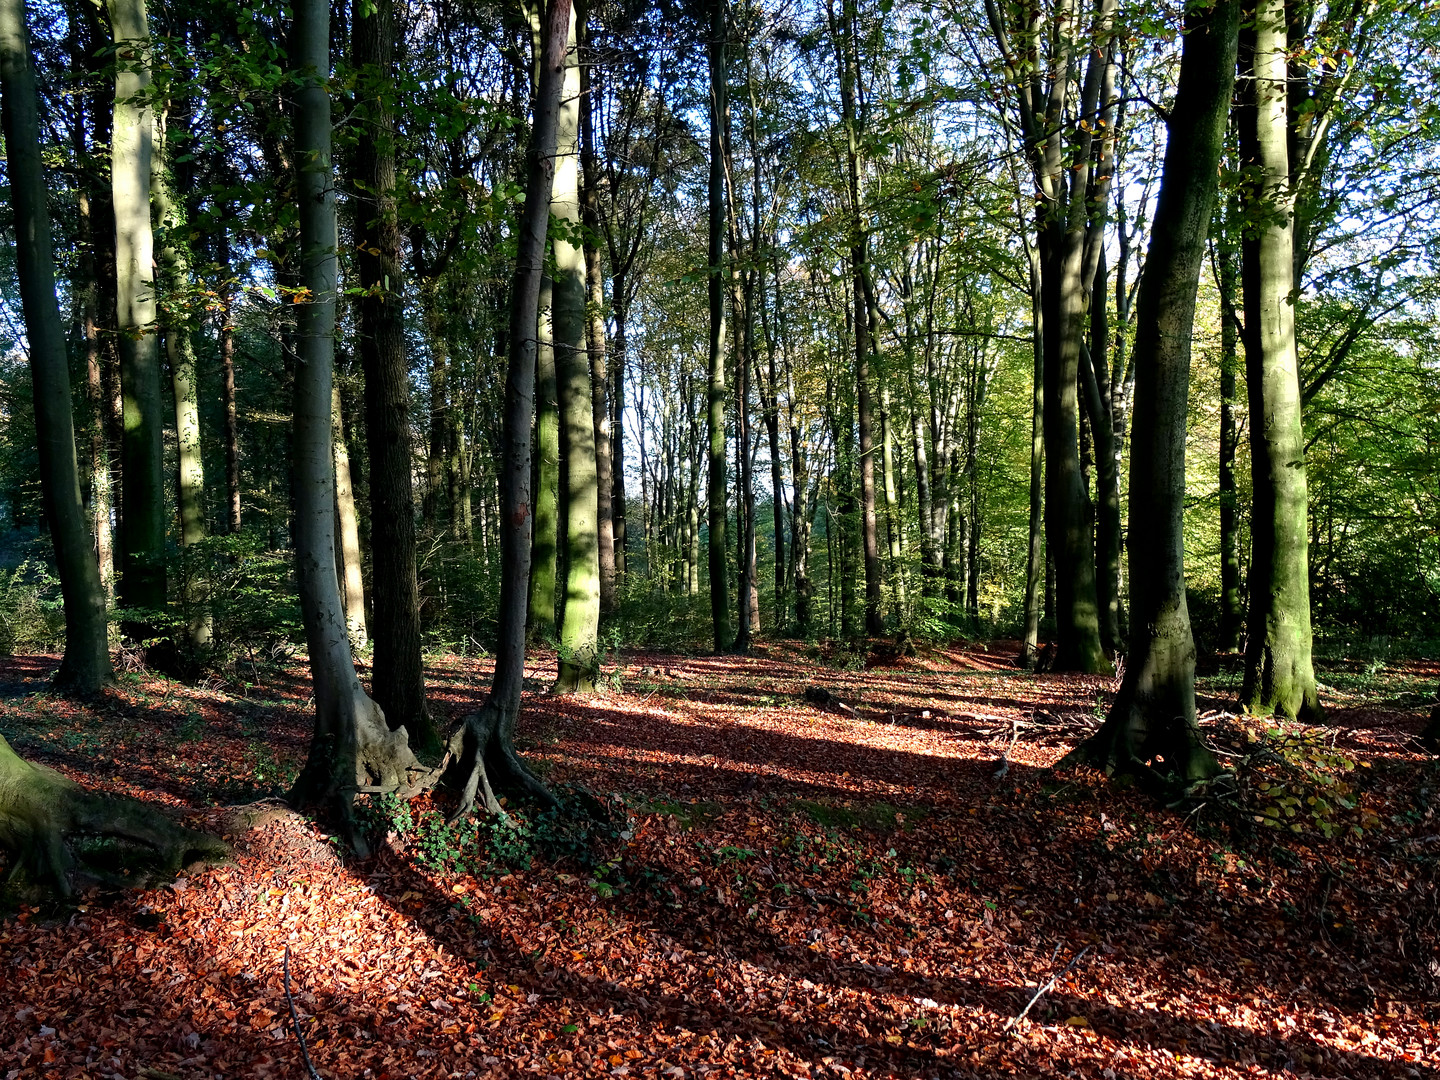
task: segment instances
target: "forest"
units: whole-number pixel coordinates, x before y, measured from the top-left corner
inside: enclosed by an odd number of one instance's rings
[[[0,0],[0,966],[0,1064],[5,1076],[273,1076],[1208,1076],[1423,1077],[1440,1057],[1440,329],[1440,7],[1435,0],[873,0]]]

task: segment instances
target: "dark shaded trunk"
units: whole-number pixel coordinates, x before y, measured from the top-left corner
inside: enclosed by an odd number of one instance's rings
[[[1218,183],[1218,169],[1235,72],[1236,45],[1240,11],[1239,0],[1217,0],[1211,6],[1187,11],[1179,81],[1170,119],[1163,176],[1147,259],[1140,283],[1134,353],[1136,381],[1130,497],[1130,579],[1132,603],[1132,639],[1123,682],[1104,725],[1071,755],[1112,772],[1171,778],[1186,784],[1216,776],[1222,770],[1197,727],[1194,687],[1195,651],[1186,601],[1184,557],[1185,458],[1191,344],[1197,289]]]
[[[365,133],[363,152],[354,153],[348,175],[355,202],[356,263],[362,293],[358,307],[359,354],[364,373],[372,573],[370,633],[374,646],[371,692],[393,729],[405,727],[418,751],[436,754],[441,745],[426,703],[416,558],[409,367],[404,333],[404,295],[401,240],[395,194],[396,129],[389,102],[394,86],[395,18],[393,0],[356,0],[352,12],[352,54],[358,75],[357,100]]]
[[[71,404],[71,391],[65,340],[55,289],[52,235],[46,197],[46,180],[41,151],[38,95],[22,0],[0,1],[0,115],[5,139],[10,200],[14,217],[16,269],[28,342],[42,496],[64,600],[66,629],[65,655],[54,682],[58,691],[85,696],[94,694],[114,679],[109,653],[105,594],[82,503]],[[19,769],[19,760],[0,739],[0,753],[10,766]],[[9,832],[4,817],[14,809],[0,801],[0,838]],[[10,789],[0,779],[0,794]]]
[[[725,163],[728,106],[726,48],[726,0],[711,0],[708,50],[710,101],[707,270],[709,321],[707,400],[708,477],[707,494],[708,502],[710,598],[714,650],[719,653],[726,650],[733,644],[727,596],[725,414],[726,383],[725,360],[725,238],[727,214]]]
[[[1237,349],[1239,336],[1236,255],[1232,239],[1228,234],[1222,236],[1215,252],[1221,311],[1219,472],[1221,584],[1221,621],[1216,650],[1233,654],[1240,649],[1244,618],[1240,587],[1240,541],[1238,523],[1239,500],[1235,469],[1239,435],[1236,417],[1237,393],[1237,374],[1241,367]]]

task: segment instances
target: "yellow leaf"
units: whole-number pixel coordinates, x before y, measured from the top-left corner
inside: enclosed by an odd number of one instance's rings
[[[1068,1018],[1064,1021],[1065,1026],[1080,1028],[1090,1028],[1090,1023],[1085,1017],[1076,1015]]]

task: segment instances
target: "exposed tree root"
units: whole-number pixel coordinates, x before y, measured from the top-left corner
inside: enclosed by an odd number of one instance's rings
[[[492,701],[487,701],[480,710],[466,716],[460,729],[451,737],[448,747],[451,763],[443,782],[458,793],[459,802],[450,819],[454,821],[472,811],[478,798],[488,814],[505,818],[505,813],[495,791],[528,799],[547,808],[559,807],[559,801],[546,785],[526,767],[502,733],[505,728],[503,710]]]
[[[77,889],[91,884],[142,889],[171,878],[189,863],[223,861],[230,850],[216,837],[183,827],[151,807],[127,798],[93,794],[51,769],[25,762],[0,740],[0,845],[17,856],[10,880],[26,891],[54,893],[67,898]]]

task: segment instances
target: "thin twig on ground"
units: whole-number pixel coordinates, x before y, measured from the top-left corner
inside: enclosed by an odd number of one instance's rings
[[[311,1080],[323,1080],[311,1061],[303,1034],[301,1030],[298,1014],[291,991],[290,978],[290,949],[287,943],[284,954],[283,973],[284,988],[293,1028],[301,1053],[304,1064]]]
[[[1066,967],[1054,975],[1040,986],[1022,1011],[1008,1022],[1002,1030],[1002,1034],[1008,1033],[1023,1019],[1044,994],[1053,988],[1061,978],[1074,968],[1083,957],[1089,952],[1091,947],[1087,945],[1070,962]]]

